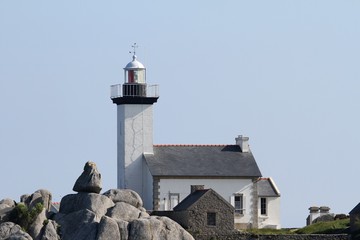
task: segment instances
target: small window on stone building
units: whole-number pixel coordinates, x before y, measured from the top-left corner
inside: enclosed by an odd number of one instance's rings
[[[261,207],[260,205],[261,209],[261,215],[267,215],[267,199],[265,198],[261,198],[261,203],[260,201]]]
[[[212,212],[207,212],[207,225],[210,226],[216,226],[216,213]]]

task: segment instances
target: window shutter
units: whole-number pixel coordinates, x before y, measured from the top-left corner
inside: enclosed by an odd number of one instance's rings
[[[231,195],[230,197],[230,201],[231,205],[235,207],[234,195]]]
[[[246,211],[246,199],[245,195],[242,196],[243,200],[243,210],[245,211],[243,211],[245,215]]]

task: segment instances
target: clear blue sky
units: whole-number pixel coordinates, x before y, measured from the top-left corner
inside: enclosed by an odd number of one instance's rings
[[[103,189],[116,188],[116,107],[109,98],[109,85],[123,82],[123,67],[131,60],[130,47],[133,42],[139,43],[138,58],[147,66],[147,82],[160,84],[160,98],[154,109],[154,142],[158,144],[182,143],[233,144],[238,133],[249,136],[251,148],[264,176],[273,176],[282,194],[282,223],[284,227],[304,226],[310,205],[327,205],[336,213],[348,213],[360,200],[360,191],[356,190],[358,181],[360,138],[360,66],[360,1],[305,0],[301,1],[132,1],[32,1],[2,0],[0,4],[0,138],[1,184],[0,199],[7,197],[19,200],[20,195],[44,188],[52,191],[55,202],[72,191],[73,184],[82,171],[84,163],[90,160],[96,162],[103,177]]]

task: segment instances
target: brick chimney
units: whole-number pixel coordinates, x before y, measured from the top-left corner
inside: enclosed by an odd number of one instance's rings
[[[198,190],[204,190],[204,185],[191,185],[191,193],[193,193]]]
[[[250,152],[249,144],[248,143],[249,137],[245,137],[241,135],[239,135],[236,139],[235,137],[236,142],[237,143],[235,144],[240,146],[242,152],[247,153],[245,152]]]

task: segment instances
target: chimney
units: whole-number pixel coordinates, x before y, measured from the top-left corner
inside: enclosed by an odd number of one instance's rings
[[[315,206],[313,206],[309,208],[311,214],[312,213],[318,213],[319,211],[319,207]]]
[[[242,152],[247,153],[245,152],[250,152],[249,145],[248,143],[249,137],[245,137],[241,135],[239,135],[236,139],[235,137],[236,143],[236,145],[239,145],[241,149]]]
[[[309,208],[310,212],[309,215],[307,219],[307,225],[311,225],[315,219],[319,217],[320,215],[319,211],[320,209],[320,208],[316,206],[312,206]]]
[[[329,214],[330,208],[327,206],[322,206],[318,209],[320,209],[320,213],[321,217],[323,215]]]
[[[191,185],[191,193],[193,193],[198,190],[204,190],[204,185]]]

